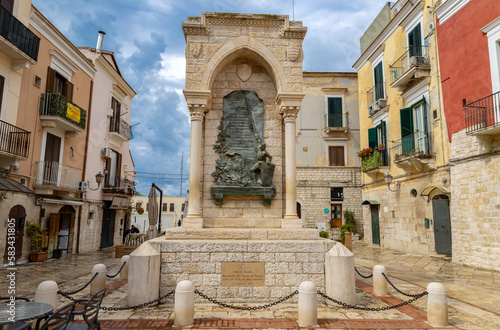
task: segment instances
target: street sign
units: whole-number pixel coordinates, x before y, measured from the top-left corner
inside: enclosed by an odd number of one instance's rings
[[[325,208],[324,211],[325,214],[328,214],[329,212],[329,208]]]

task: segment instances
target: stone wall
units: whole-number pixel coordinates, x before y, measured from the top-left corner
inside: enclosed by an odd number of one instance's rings
[[[82,217],[80,239],[80,253],[92,252],[98,250],[100,246],[102,226],[102,218],[103,216],[102,207],[98,206],[103,203],[97,203],[85,202],[82,207]],[[89,214],[92,210],[94,212],[93,219],[89,219]]]
[[[453,261],[476,267],[500,270],[500,188],[499,184],[500,178],[500,137],[491,140],[491,152],[483,152],[481,143],[473,136],[466,135],[465,129],[452,135],[451,158],[451,174],[452,180],[451,189],[452,193],[451,206],[453,253],[452,255]]]

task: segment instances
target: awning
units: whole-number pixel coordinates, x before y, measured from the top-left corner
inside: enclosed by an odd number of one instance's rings
[[[12,179],[8,178],[0,178],[0,191],[4,191],[19,192],[24,193],[33,194],[35,193],[20,183]]]
[[[58,204],[63,205],[73,205],[78,206],[83,205],[83,202],[81,201],[73,200],[55,199],[43,198],[39,201],[42,203]]]
[[[423,196],[428,196],[432,193],[437,189],[440,193],[449,195],[450,193],[450,192],[447,188],[435,186],[429,186],[422,191],[420,195]]]
[[[362,202],[362,205],[380,205],[380,203],[378,201],[374,200],[366,200]]]

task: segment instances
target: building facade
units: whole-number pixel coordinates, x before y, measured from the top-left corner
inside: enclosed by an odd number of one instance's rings
[[[348,211],[354,212],[359,234],[363,233],[362,218],[362,209],[360,161],[356,154],[359,150],[359,126],[357,73],[337,73],[303,72],[303,90],[305,94],[297,120],[296,148],[297,170],[297,212],[305,228],[320,227],[330,231],[334,238],[338,238],[340,227],[343,223],[343,212]]]
[[[451,215],[452,221],[453,261],[473,266],[500,270],[500,229],[499,225],[500,213],[500,189],[498,184],[500,180],[500,48],[500,2],[492,0],[449,0],[442,3],[436,11],[437,19],[437,39],[439,47],[440,75],[443,93],[444,112],[447,119],[448,138],[451,142]]]
[[[441,98],[433,1],[400,0],[392,3],[387,3],[361,39],[361,55],[354,65],[358,73],[361,148],[360,152],[363,186],[364,222],[365,242],[407,252],[427,254],[452,254],[450,207],[450,178],[448,133]]]
[[[163,196],[160,203],[160,197],[157,197],[157,202],[159,206],[159,210],[161,211],[161,231],[163,232],[169,228],[178,227],[179,220],[182,221],[185,208],[186,196]],[[148,196],[134,196],[132,199],[132,209],[130,225],[133,225],[139,229],[141,233],[147,233],[149,228],[148,207]],[[138,210],[141,206],[142,204],[143,213],[139,213]]]

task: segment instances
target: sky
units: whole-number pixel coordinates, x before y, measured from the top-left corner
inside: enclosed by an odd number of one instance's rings
[[[146,196],[153,182],[163,190],[164,195],[186,195],[188,185],[190,130],[190,117],[183,94],[185,71],[185,41],[181,24],[189,16],[200,16],[202,12],[221,12],[290,15],[290,19],[300,20],[308,29],[303,45],[304,61],[302,70],[312,72],[353,72],[352,64],[360,57],[359,39],[387,1],[380,0],[236,0],[69,0],[32,0],[33,4],[77,47],[95,47],[99,30],[106,32],[102,49],[114,52],[123,77],[138,94],[132,101],[132,112],[133,138],[130,142],[130,148],[135,164],[137,190]],[[183,163],[183,180],[179,180]]]

